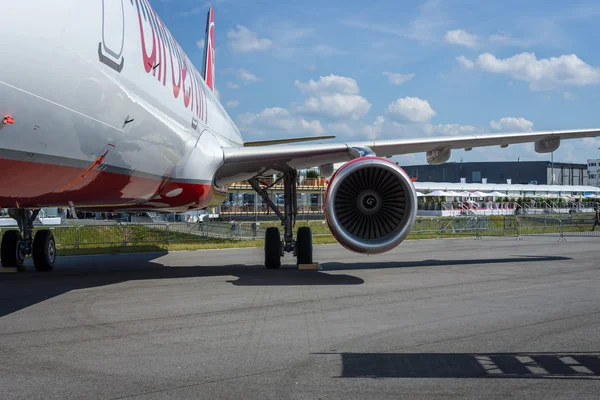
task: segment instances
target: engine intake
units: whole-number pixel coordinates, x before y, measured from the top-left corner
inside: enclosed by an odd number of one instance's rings
[[[415,222],[417,210],[417,198],[413,183],[405,172],[395,164],[388,160],[375,157],[364,157],[346,163],[334,174],[327,189],[325,203],[325,213],[328,225],[333,235],[344,247],[355,252],[373,254],[389,251],[401,243],[409,233]]]

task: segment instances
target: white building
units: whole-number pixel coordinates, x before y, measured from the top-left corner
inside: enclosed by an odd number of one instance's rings
[[[588,184],[592,186],[600,187],[600,159],[588,159],[587,166],[588,164],[587,170],[588,168]]]

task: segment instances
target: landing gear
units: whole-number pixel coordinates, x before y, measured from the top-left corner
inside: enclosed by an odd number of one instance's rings
[[[281,264],[282,246],[279,229],[276,227],[270,227],[266,229],[265,238],[265,267],[268,269],[274,269],[279,268]]]
[[[281,220],[283,227],[283,240],[282,242],[278,228],[267,228],[265,235],[265,267],[269,269],[279,268],[281,264],[281,257],[286,253],[292,253],[297,256],[297,264],[307,264],[312,263],[312,233],[309,227],[302,227],[298,229],[297,240],[293,240],[293,230],[297,213],[297,197],[296,192],[297,174],[297,170],[289,170],[284,172],[281,177],[269,186],[261,187],[257,178],[253,178],[248,181],[253,188],[276,214]],[[268,190],[283,180],[284,187],[284,212],[282,213],[269,197]]]
[[[51,231],[49,230],[41,230],[37,232],[33,241],[33,250],[32,257],[36,270],[43,272],[52,270],[54,267],[56,259],[56,247],[55,240]]]
[[[5,232],[2,238],[0,253],[1,261],[3,267],[15,267],[19,269],[23,269],[26,256],[31,255],[33,259],[36,270],[41,271],[48,271],[53,269],[56,259],[56,246],[54,238],[51,231],[47,230],[41,230],[36,233],[35,238],[32,238],[33,234],[33,224],[40,210],[32,210],[17,208],[9,209],[9,216],[17,221],[20,230],[10,230]]]
[[[0,253],[3,268],[4,267],[15,267],[19,269],[22,269],[24,265],[25,256],[22,243],[23,243],[21,233],[17,230],[9,230],[4,233],[1,244]]]
[[[312,230],[308,227],[300,227],[297,232],[296,239],[296,255],[298,264],[313,264],[312,255],[313,251],[312,246]]]

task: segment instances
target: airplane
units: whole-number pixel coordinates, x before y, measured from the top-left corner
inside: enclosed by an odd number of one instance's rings
[[[147,0],[65,0],[58,2],[35,0],[5,2],[2,10],[5,17],[0,25],[0,48],[3,52],[0,74],[0,204],[19,225],[3,233],[0,252],[2,266],[22,268],[26,257],[31,255],[36,271],[51,271],[56,264],[56,244],[51,230],[40,229],[33,236],[33,223],[41,208],[66,206],[92,212],[182,212],[212,208],[224,202],[228,186],[246,180],[280,218],[283,233],[277,226],[265,230],[264,260],[265,268],[278,269],[285,253],[293,253],[298,264],[313,263],[312,232],[305,226],[295,231],[297,170],[318,166],[322,177],[329,178],[324,207],[327,224],[336,240],[350,251],[366,254],[384,253],[398,246],[407,236],[416,220],[417,198],[413,182],[403,169],[389,159],[395,155],[424,152],[429,164],[445,163],[453,150],[533,142],[537,153],[555,152],[562,140],[600,136],[600,129],[550,131],[434,138],[372,140],[344,143],[296,143],[327,138],[313,137],[246,142],[215,94],[214,8],[208,8],[202,69],[198,71]],[[277,173],[284,186],[284,206],[281,212],[269,197],[270,186],[262,179]],[[333,173],[333,163],[344,164]]]

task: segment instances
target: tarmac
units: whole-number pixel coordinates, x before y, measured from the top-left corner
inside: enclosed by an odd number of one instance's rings
[[[572,238],[560,243],[556,237],[526,237],[520,242],[513,238],[455,239],[408,241],[389,253],[375,256],[356,255],[337,245],[315,246],[314,260],[321,262],[321,271],[296,270],[293,257],[286,256],[281,270],[265,270],[261,265],[263,249],[241,249],[59,258],[57,268],[51,273],[35,273],[31,265],[27,273],[0,275],[0,399],[14,399],[384,399],[474,398],[479,399],[598,399],[600,395],[600,238]]]

